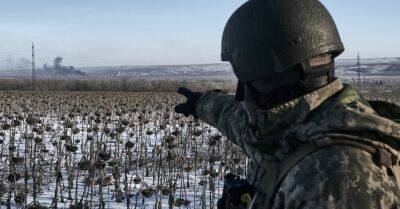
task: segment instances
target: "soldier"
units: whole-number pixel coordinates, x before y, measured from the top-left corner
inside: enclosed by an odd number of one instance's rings
[[[368,102],[351,86],[340,82],[334,75],[334,58],[341,54],[344,49],[335,24],[327,9],[317,0],[250,0],[238,9],[229,20],[224,31],[222,43],[222,60],[230,62],[239,82],[235,97],[217,90],[204,93],[194,92],[181,87],[178,92],[187,97],[187,102],[176,106],[174,110],[187,116],[191,115],[216,128],[230,140],[241,148],[251,160],[250,170],[247,180],[255,190],[255,195],[251,199],[251,205],[241,204],[242,208],[302,209],[307,208],[399,208],[399,186],[400,174],[399,165],[400,125],[393,120],[399,117],[397,107],[384,102]],[[224,208],[236,207],[229,203]]]

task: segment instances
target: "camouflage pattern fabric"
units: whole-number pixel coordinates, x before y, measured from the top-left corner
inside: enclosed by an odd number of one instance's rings
[[[291,170],[283,183],[282,183],[274,201],[274,209],[291,208],[339,208],[343,209],[358,208],[362,209],[377,208],[397,208],[400,194],[397,186],[392,177],[383,169],[375,165],[371,160],[371,155],[363,150],[347,146],[332,146],[316,152],[307,157],[299,163]]]
[[[280,163],[285,160],[306,143],[333,136],[351,139],[358,137],[370,141],[387,145],[395,153],[399,150],[400,138],[400,124],[379,115],[372,108],[358,93],[355,89],[336,80],[327,86],[269,110],[260,109],[254,104],[247,102],[237,102],[233,96],[217,91],[210,91],[198,100],[196,112],[200,119],[215,127],[231,141],[241,147],[246,154],[252,161],[248,178],[249,182],[253,184],[257,190],[255,208],[264,208],[268,205],[275,209],[302,208],[397,208],[400,197],[400,193],[392,173],[385,168],[378,166],[374,157],[369,153],[359,148],[337,145],[319,150],[299,162],[287,175],[276,193],[272,187],[276,182]]]

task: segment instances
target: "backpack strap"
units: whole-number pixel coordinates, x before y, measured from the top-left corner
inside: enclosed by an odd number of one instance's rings
[[[328,147],[335,145],[346,145],[356,147],[366,151],[374,156],[378,150],[374,147],[366,144],[346,139],[337,139],[325,138],[327,139],[322,139],[314,142],[308,143],[304,145],[293,154],[286,160],[282,162],[279,173],[277,181],[277,186],[279,186],[283,180],[287,175],[292,168],[306,157],[318,150],[323,148]],[[388,159],[388,157],[382,157],[382,161]]]

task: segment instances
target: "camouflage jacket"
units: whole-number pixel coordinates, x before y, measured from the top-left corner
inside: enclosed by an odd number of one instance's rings
[[[317,150],[304,158],[291,168],[277,188],[273,188],[278,178],[280,165],[305,144],[327,138],[344,138],[352,140],[356,138],[382,145],[396,154],[400,143],[400,125],[394,121],[379,115],[351,86],[343,84],[337,80],[327,86],[269,110],[261,109],[252,104],[235,101],[235,97],[218,91],[212,91],[207,93],[200,98],[197,104],[196,112],[200,119],[216,128],[230,140],[241,148],[252,161],[248,179],[257,190],[254,208],[264,208],[268,207],[276,209],[300,208],[398,208],[400,199],[400,192],[396,181],[391,172],[381,166],[377,165],[375,157],[366,151],[352,146],[336,145]]]

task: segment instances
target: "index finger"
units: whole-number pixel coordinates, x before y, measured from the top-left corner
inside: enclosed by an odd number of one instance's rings
[[[186,97],[191,97],[189,96],[193,93],[192,92],[191,90],[184,87],[179,87],[177,91],[178,93]]]

